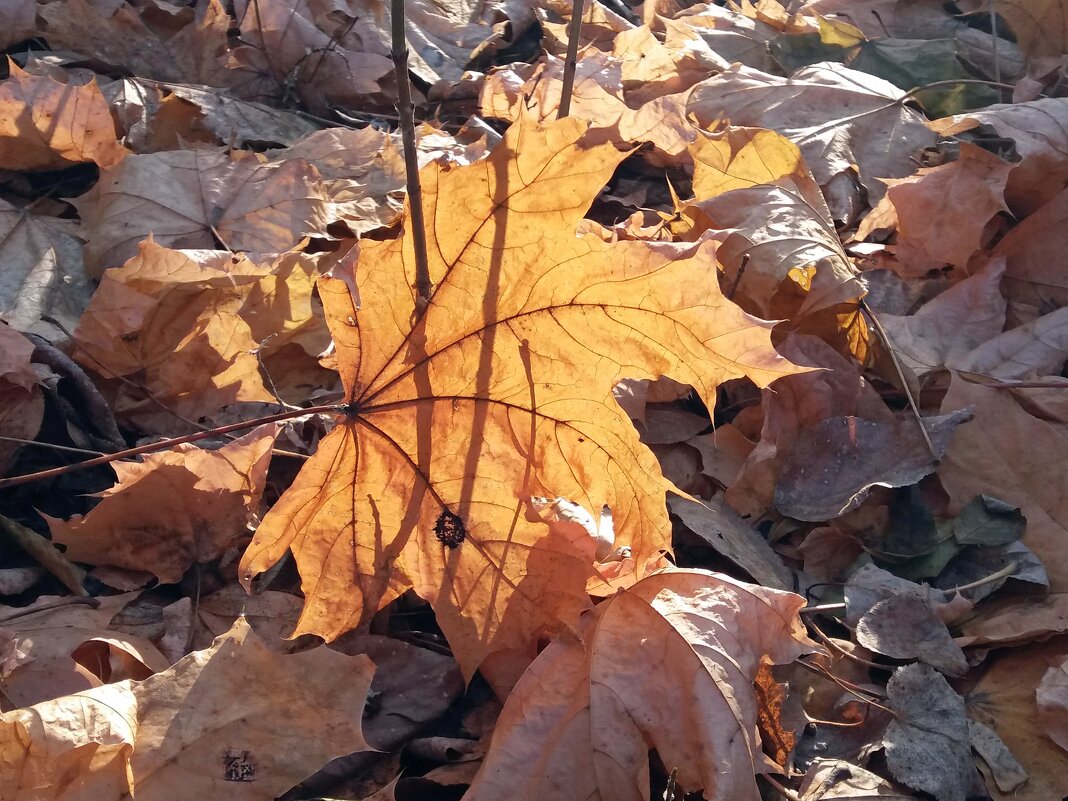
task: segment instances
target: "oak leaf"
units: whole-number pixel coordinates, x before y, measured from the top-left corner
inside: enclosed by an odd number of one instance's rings
[[[688,792],[700,791],[710,801],[754,801],[760,797],[754,775],[766,771],[757,728],[759,705],[753,685],[763,661],[780,665],[819,648],[807,638],[797,613],[804,601],[794,594],[748,584],[702,570],[667,570],[653,575],[598,606],[584,622],[580,637],[566,634],[543,651],[520,680],[501,713],[482,770],[465,798],[471,801],[506,797],[520,801],[549,798],[649,801],[648,752],[654,748],[664,764],[678,768],[678,786]]]
[[[122,159],[127,150],[118,141],[107,103],[95,83],[76,86],[29,74],[11,62],[9,76],[0,85],[0,168],[11,170],[45,170],[60,169],[76,163],[93,162],[102,168],[110,167]]]
[[[354,275],[325,278],[318,285],[335,342],[348,412],[263,521],[241,564],[245,584],[293,549],[307,602],[296,633],[316,633],[331,639],[357,625],[410,586],[428,601],[468,677],[486,654],[507,647],[526,647],[538,631],[568,622],[588,603],[584,585],[593,570],[595,543],[576,548],[546,530],[529,506],[531,496],[567,498],[590,511],[611,507],[618,546],[630,546],[637,572],[670,546],[663,480],[655,460],[611,395],[620,378],[667,375],[695,386],[710,406],[719,381],[745,375],[761,386],[799,369],[776,354],[769,343],[770,324],[748,316],[720,295],[709,247],[605,241],[573,235],[581,216],[624,156],[609,145],[584,145],[585,124],[572,118],[542,127],[525,116],[483,162],[453,170],[434,164],[422,171],[433,295],[423,314],[415,315],[412,231],[393,241],[363,241]]]
[[[267,650],[243,618],[207,649],[190,654],[166,671],[139,681],[124,681],[0,715],[0,784],[11,801],[55,799],[111,801],[134,797],[156,801],[176,798],[176,787],[191,797],[271,801],[333,758],[369,748],[361,732],[361,719],[374,667],[368,657],[344,655],[323,647],[286,656]],[[257,692],[247,692],[254,676]]]
[[[246,532],[257,514],[277,429],[268,423],[215,451],[205,450],[190,444],[178,444],[172,450],[146,456],[142,463],[117,462],[112,465],[120,479],[115,486],[101,493],[102,501],[84,517],[76,516],[67,522],[46,517],[55,542],[67,545],[66,555],[71,560],[153,572],[163,583],[176,583],[194,563],[214,560]]]

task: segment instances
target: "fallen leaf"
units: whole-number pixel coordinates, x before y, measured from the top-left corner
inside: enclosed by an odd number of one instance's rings
[[[138,254],[122,267],[106,271],[75,332],[76,357],[90,370],[107,378],[116,378],[112,403],[117,413],[151,431],[166,431],[175,425],[173,416],[158,407],[161,402],[173,413],[195,420],[214,414],[229,403],[276,400],[264,376],[270,376],[279,394],[295,402],[304,399],[317,387],[304,382],[326,379],[315,358],[329,345],[328,333],[313,295],[317,268],[315,259],[298,252],[252,258],[223,251],[171,250],[150,239],[140,243]],[[134,387],[120,379],[136,381]],[[146,399],[144,389],[156,399]]]
[[[757,733],[757,701],[753,686],[763,657],[773,664],[785,664],[816,647],[805,635],[796,611],[804,604],[799,596],[742,583],[703,570],[669,570],[655,575],[610,598],[588,615],[579,638],[565,634],[541,653],[505,703],[481,771],[465,797],[472,801],[491,799],[595,798],[620,800],[649,798],[648,752],[655,749],[664,764],[678,767],[678,785],[688,791],[701,791],[708,800],[760,798],[753,774],[766,771]],[[647,681],[654,673],[664,680]]]
[[[829,418],[800,431],[794,448],[784,462],[775,491],[776,506],[784,514],[801,520],[821,521],[837,517],[858,506],[874,486],[904,487],[914,484],[936,469],[957,428],[972,418],[970,410],[964,409],[946,415],[923,418],[923,425],[934,447],[933,454],[924,438],[914,417],[904,417],[890,424],[853,417]]]
[[[324,647],[284,656],[269,651],[242,619],[207,650],[194,652],[168,670],[145,679],[100,687],[0,715],[0,731],[4,731],[0,778],[14,801],[40,798],[77,776],[77,797],[113,801],[133,796],[160,801],[173,797],[176,786],[197,797],[273,800],[333,757],[368,748],[359,725],[374,667],[367,657],[347,657]],[[253,676],[258,693],[246,692]]]
[[[612,508],[618,545],[630,546],[638,572],[668,546],[669,529],[659,468],[610,394],[621,377],[653,378],[663,373],[695,386],[710,405],[718,382],[745,374],[760,386],[798,370],[771,350],[768,324],[749,317],[722,298],[703,249],[574,237],[576,223],[624,155],[609,146],[583,146],[584,124],[571,118],[542,128],[525,117],[484,162],[449,171],[433,164],[422,173],[434,294],[425,313],[413,321],[412,237],[362,243],[355,278],[363,310],[341,276],[320,280],[319,289],[335,341],[350,414],[325,438],[292,487],[266,516],[239,568],[246,583],[293,548],[308,603],[297,630],[333,638],[356,625],[409,586],[430,601],[466,676],[493,649],[526,646],[538,630],[572,620],[586,604],[585,583],[594,566],[526,515],[530,496],[567,498],[587,509]]]
[[[1036,692],[1036,699],[1041,727],[1045,734],[1068,753],[1068,655],[1049,668],[1043,676]]]
[[[95,278],[106,268],[119,266],[137,253],[138,243],[151,234],[158,243],[175,248],[212,248],[223,245],[231,250],[259,253],[281,252],[296,246],[305,234],[325,230],[326,197],[316,170],[301,160],[263,164],[253,156],[241,157],[210,148],[129,156],[116,166],[103,170],[95,187],[75,201],[88,242],[85,251],[87,267]]]
[[[999,0],[996,7],[998,15],[1004,18],[1020,46],[1026,54],[1034,58],[1045,56],[1059,57],[1068,52],[1068,5],[1062,0]]]
[[[888,766],[894,777],[906,785],[931,794],[939,801],[965,801],[979,779],[971,755],[964,701],[932,667],[913,663],[896,670],[887,685],[888,703],[897,715],[889,724],[883,742]]]
[[[881,313],[878,318],[889,336],[893,349],[903,364],[919,377],[943,368],[960,366],[971,352],[998,336],[1005,326],[1006,302],[999,289],[1006,267],[1004,259],[994,258],[979,272],[959,282],[938,295],[911,315],[905,316]]]
[[[943,672],[956,676],[963,676],[969,667],[962,649],[955,644],[949,630],[926,601],[917,594],[902,593],[876,603],[858,621],[855,634],[859,644],[874,652],[902,660],[917,659]]]
[[[695,202],[684,204],[677,212],[694,225],[687,238],[694,238],[711,229],[720,241],[716,258],[723,264],[725,279],[741,306],[752,313],[771,318],[796,318],[808,313],[859,300],[865,290],[841,245],[824,198],[794,143],[772,130],[729,127],[717,133],[699,135],[689,152],[694,162],[693,190]]]
[[[34,344],[13,328],[0,322],[0,435],[18,440],[32,441],[36,436],[42,423],[44,412],[44,399],[40,386],[40,379],[31,365],[31,359],[34,352]],[[6,474],[23,443],[17,441],[0,441],[0,476]]]
[[[1025,218],[1002,239],[993,250],[992,258],[1005,257],[1007,268],[1003,284],[1013,315],[1018,322],[1029,322],[1041,315],[1068,305],[1068,282],[1056,267],[1059,255],[1068,244],[1065,233],[1068,220],[1068,190],[1058,193],[1047,203]],[[1068,133],[1063,147],[1068,148]]]
[[[911,801],[916,797],[899,792],[888,781],[869,771],[840,759],[816,759],[810,766],[798,791],[801,801],[859,801],[870,798],[886,799],[890,801]]]
[[[1006,188],[1006,198],[1013,211],[1021,215],[1033,212],[1063,190],[1068,173],[1063,154],[1068,146],[1068,98],[1044,98],[1016,104],[998,104],[929,122],[932,130],[944,136],[959,134],[981,125],[991,126],[999,136],[1013,140],[1019,161],[1014,164]]]
[[[973,720],[968,720],[970,742],[973,749],[982,758],[1001,792],[1011,792],[1028,780],[1028,774],[994,731],[984,724]]]
[[[38,564],[45,568],[75,595],[82,596],[88,595],[84,587],[85,571],[70,562],[47,538],[15,521],[0,514],[0,532],[8,542],[16,546]]]
[[[118,141],[107,104],[95,83],[79,86],[60,83],[49,78],[30,75],[9,61],[10,74],[0,85],[0,168],[12,170],[47,170],[60,169],[80,162],[92,162],[103,168],[111,167],[121,161],[127,151]]]
[[[174,14],[178,30],[162,31],[141,15],[144,11],[123,0],[99,4],[86,0],[63,0],[61,4],[51,3],[41,6],[40,15],[45,21],[44,35],[53,49],[70,49],[134,75],[165,81],[224,86],[230,74],[223,62],[227,48],[228,29],[232,21],[219,0],[200,0]]]
[[[256,517],[277,430],[269,423],[214,451],[204,450],[190,444],[180,444],[168,451],[146,455],[143,462],[114,462],[112,466],[118,477],[118,484],[100,494],[102,501],[85,516],[75,516],[67,522],[46,516],[54,542],[65,545],[68,560],[150,571],[164,583],[177,583],[193,564],[216,559],[237,540],[247,534]]]
[[[89,300],[92,291],[82,258],[82,244],[76,237],[77,229],[67,221],[34,214],[0,199],[0,294],[0,318],[23,331],[29,330],[47,314],[69,328],[73,328]]]
[[[36,32],[36,5],[26,3],[21,0],[0,0],[0,16],[4,21],[4,27],[0,31],[0,50],[5,50],[25,39],[31,38]]]
[[[758,126],[777,130],[797,145],[821,187],[839,173],[856,173],[872,199],[881,198],[886,186],[876,178],[898,178],[913,173],[912,152],[934,144],[935,138],[925,126],[921,115],[904,105],[904,92],[884,80],[831,63],[807,67],[784,79],[738,65],[697,85],[688,98],[687,109],[702,127],[708,127],[713,121],[726,119],[735,126]]]
[[[1065,751],[1051,740],[1035,722],[1040,717],[1035,694],[1042,678],[1049,668],[1061,661],[1068,652],[1068,638],[1060,636],[1039,644],[994,653],[990,666],[966,696],[967,713],[970,718],[987,726],[1000,738],[1026,771],[1028,778],[1021,786],[1002,791],[993,781],[986,782],[990,795],[998,801],[1047,801],[1068,796],[1068,773],[1064,770]]]

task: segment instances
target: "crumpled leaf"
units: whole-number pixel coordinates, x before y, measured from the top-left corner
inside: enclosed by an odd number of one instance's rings
[[[822,521],[836,517],[859,505],[874,486],[904,487],[914,484],[935,470],[957,427],[971,419],[970,410],[962,409],[945,415],[923,418],[923,424],[936,451],[933,455],[913,417],[900,418],[891,425],[855,417],[834,417],[801,430],[795,447],[785,461],[775,491],[776,506],[784,514],[801,520]]]
[[[810,766],[798,791],[801,801],[859,801],[863,799],[876,798],[891,801],[911,801],[915,797],[897,791],[888,781],[869,771],[840,759],[816,759]]]
[[[981,125],[989,125],[999,136],[1014,140],[1015,150],[1022,160],[1014,164],[1007,183],[1006,196],[1010,206],[1017,213],[1033,212],[1063,189],[1068,170],[1063,154],[1068,146],[1068,98],[1043,98],[1014,104],[998,104],[929,122],[931,129],[944,136],[958,134]]]
[[[285,398],[299,402],[317,387],[308,384],[321,371],[315,359],[330,343],[314,294],[316,260],[299,252],[252,258],[223,251],[171,250],[149,239],[139,244],[139,254],[120,268],[107,270],[75,332],[76,357],[96,374],[133,379],[173,412],[193,420],[208,416],[230,403],[275,400],[265,381],[264,370],[271,376],[276,390]],[[175,420],[138,389],[117,381],[112,402],[117,412],[153,431],[170,430]]]
[[[170,31],[157,20],[146,20],[135,6],[122,0],[106,3],[95,3],[90,0],[64,0],[58,3],[43,4],[40,13],[46,24],[44,34],[53,49],[63,48],[84,54],[134,75],[158,80],[224,86],[230,77],[224,61],[231,20],[220,0],[199,0],[172,16]]]
[[[46,517],[55,542],[66,545],[69,560],[149,571],[165,583],[177,583],[192,564],[218,558],[232,543],[247,534],[258,512],[277,429],[269,423],[212,452],[186,442],[167,451],[146,455],[141,463],[116,462],[112,465],[119,483],[100,494],[102,501],[85,516],[76,516],[67,521]]]
[[[118,141],[107,103],[95,83],[78,86],[60,83],[49,78],[31,75],[9,61],[10,75],[0,83],[0,168],[11,170],[49,170],[67,167],[75,163],[92,162],[104,169],[122,160],[127,151]]]
[[[83,231],[88,238],[85,253],[87,266],[95,278],[106,268],[119,266],[137,253],[138,243],[151,234],[161,244],[178,248],[212,248],[224,245],[231,250],[261,253],[281,252],[296,246],[305,234],[325,230],[326,197],[316,169],[299,159],[277,164],[263,164],[250,154],[235,157],[213,147],[130,156],[115,167],[103,170],[99,180],[89,192],[74,201],[81,215]]]
[[[1020,763],[1029,777],[1022,785],[1002,791],[994,782],[988,780],[987,789],[996,801],[1046,801],[1068,795],[1068,773],[1064,770],[1065,750],[1052,741],[1042,730],[1035,693],[1044,674],[1068,654],[1068,637],[1060,636],[1036,645],[995,652],[993,662],[965,698],[968,716],[992,729]]]
[[[900,178],[915,171],[910,155],[936,141],[931,131],[927,130],[922,116],[903,104],[904,92],[886,81],[830,62],[802,69],[785,79],[738,65],[697,85],[689,96],[687,110],[703,128],[722,118],[737,126],[759,126],[776,130],[798,145],[818,184],[827,185],[836,174],[859,172],[859,178],[873,200],[880,198],[886,186],[876,178]]]
[[[333,757],[368,748],[360,724],[374,666],[366,656],[348,657],[324,647],[285,656],[270,652],[242,619],[208,649],[189,654],[170,669],[145,679],[100,687],[0,715],[0,781],[13,801],[38,799],[77,776],[76,797],[112,801],[133,797],[155,801],[174,798],[175,788],[198,798],[231,798],[271,801]],[[253,678],[258,692],[247,692]]]
[[[314,632],[331,639],[356,625],[409,586],[429,601],[467,676],[488,652],[507,647],[527,647],[536,631],[570,621],[587,604],[585,587],[594,559],[592,539],[578,552],[528,517],[530,497],[564,497],[591,511],[610,506],[616,525],[616,545],[630,547],[638,573],[668,545],[669,527],[662,493],[668,487],[627,417],[612,399],[612,389],[622,377],[652,378],[664,373],[696,387],[711,406],[719,381],[744,374],[760,385],[799,370],[771,350],[768,324],[747,316],[721,296],[705,249],[575,237],[578,219],[624,155],[609,146],[584,146],[585,123],[569,118],[543,128],[524,117],[483,162],[450,171],[433,164],[422,173],[433,296],[425,313],[412,322],[415,277],[410,230],[397,240],[362,242],[354,280],[364,308],[359,308],[343,272],[319,284],[350,409],[261,524],[239,570],[245,583],[293,549],[307,602],[296,633]]]
[[[743,583],[702,570],[667,570],[650,577],[599,605],[586,619],[579,638],[565,634],[540,654],[505,703],[483,768],[465,797],[471,801],[508,797],[512,799],[578,798],[623,801],[649,799],[648,752],[654,748],[665,765],[678,766],[678,785],[687,792],[700,790],[709,801],[759,799],[754,774],[765,770],[757,732],[757,701],[753,687],[762,659],[781,665],[818,648],[806,636],[796,611],[804,604],[799,596]]]
[[[898,716],[889,723],[883,742],[888,767],[896,779],[911,787],[932,794],[939,801],[966,801],[978,777],[972,758],[964,701],[932,667],[920,664],[911,664],[896,670],[887,685],[888,703]]]
[[[0,318],[21,330],[28,330],[46,314],[72,329],[89,300],[92,290],[84,268],[81,243],[75,238],[76,228],[67,221],[36,215],[0,199],[0,282]]]
[[[711,229],[720,243],[716,257],[724,266],[724,276],[741,306],[751,312],[769,318],[793,318],[844,303],[855,302],[866,292],[842,247],[827,205],[796,145],[778,133],[765,129],[728,127],[716,133],[700,135],[688,150],[694,162],[693,203],[683,204],[678,213],[692,222],[693,230],[687,234],[690,239]]]

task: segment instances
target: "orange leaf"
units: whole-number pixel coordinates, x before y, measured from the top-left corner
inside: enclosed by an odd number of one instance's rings
[[[118,141],[107,103],[95,83],[77,86],[60,83],[49,78],[30,75],[14,64],[9,63],[10,75],[0,86],[0,168],[11,170],[48,170],[68,167],[73,163],[94,162],[102,168],[112,166],[122,159],[126,151]]]
[[[150,571],[165,583],[177,583],[192,564],[218,558],[233,541],[246,533],[257,511],[276,434],[275,425],[266,425],[213,452],[189,444],[179,445],[169,451],[147,455],[141,463],[118,462],[113,465],[120,483],[102,493],[103,499],[86,517],[76,516],[67,522],[46,517],[55,542],[67,545],[66,555],[70,560]]]
[[[544,127],[524,117],[485,161],[455,170],[431,164],[422,174],[434,295],[424,313],[413,321],[415,275],[411,231],[394,241],[363,241],[355,276],[322,279],[319,290],[333,334],[349,411],[259,528],[240,568],[245,583],[293,549],[307,602],[296,632],[335,638],[411,586],[429,602],[468,677],[486,654],[505,647],[526,647],[538,631],[566,624],[588,603],[584,585],[595,560],[595,541],[568,540],[542,525],[530,505],[531,496],[567,498],[591,511],[612,508],[618,546],[630,546],[637,572],[669,546],[670,532],[663,495],[669,485],[611,393],[621,377],[652,378],[664,374],[697,387],[711,407],[719,381],[747,375],[760,386],[800,369],[778,356],[770,345],[770,324],[746,315],[720,295],[709,247],[621,242],[574,236],[583,213],[625,155],[606,145],[585,146],[585,123],[568,118]]]

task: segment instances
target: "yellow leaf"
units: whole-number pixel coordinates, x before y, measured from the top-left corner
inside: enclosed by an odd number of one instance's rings
[[[585,123],[570,118],[543,127],[524,117],[485,161],[456,170],[433,165],[422,171],[433,296],[422,316],[415,316],[413,237],[410,229],[394,241],[363,241],[354,276],[322,279],[319,285],[346,392],[347,413],[264,520],[239,568],[245,584],[293,549],[307,602],[296,632],[337,638],[410,586],[428,601],[468,677],[490,651],[528,645],[539,631],[571,623],[588,602],[585,586],[595,560],[596,542],[567,539],[540,523],[530,497],[566,498],[590,511],[610,506],[616,528],[615,545],[630,547],[637,575],[670,544],[664,495],[669,485],[611,393],[622,377],[653,378],[664,374],[695,387],[712,407],[718,382],[745,375],[763,387],[781,375],[802,371],[776,354],[770,343],[770,324],[748,316],[721,295],[709,246],[604,241],[575,235],[577,222],[625,155],[608,145],[585,145]]]

